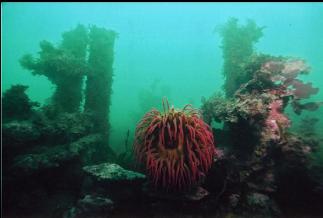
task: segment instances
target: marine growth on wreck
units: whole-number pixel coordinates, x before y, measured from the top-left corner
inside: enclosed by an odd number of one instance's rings
[[[320,122],[323,100],[318,97],[322,90],[310,76],[313,70],[307,58],[295,56],[268,54],[257,49],[256,44],[266,36],[266,28],[275,28],[275,26],[259,26],[256,20],[249,19],[245,23],[239,18],[229,18],[214,30],[218,40],[223,61],[219,71],[223,77],[222,87],[211,86],[212,93],[207,97],[201,96],[201,102],[191,102],[177,98],[170,84],[163,85],[157,76],[150,85],[148,81],[129,80],[140,87],[139,99],[123,98],[122,102],[114,101],[115,89],[115,76],[122,73],[115,68],[116,58],[129,55],[134,47],[116,44],[123,36],[118,29],[112,30],[103,25],[79,24],[61,33],[59,41],[41,40],[37,51],[21,55],[17,61],[24,73],[45,78],[53,87],[53,94],[44,102],[36,102],[28,94],[31,85],[13,84],[2,93],[2,204],[4,217],[60,217],[64,218],[99,217],[298,217],[320,217],[323,213],[321,206],[323,198],[323,168],[322,147],[323,139]],[[119,107],[130,107],[133,113],[121,114],[120,121],[129,117],[135,122],[129,122],[126,130],[114,125],[110,108],[114,103]],[[115,132],[122,132],[120,150],[114,150],[110,135]],[[172,75],[171,80],[181,79],[183,85],[189,77]],[[126,93],[130,95],[133,90],[127,87]],[[140,35],[136,35],[135,40],[142,40]],[[132,74],[132,65],[127,73]],[[138,108],[131,103],[136,101]],[[197,32],[206,27],[202,25]],[[156,33],[146,34],[152,37]]]

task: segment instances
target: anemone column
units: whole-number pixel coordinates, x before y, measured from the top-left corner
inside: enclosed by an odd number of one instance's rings
[[[95,26],[90,27],[89,40],[89,54],[88,63],[89,69],[87,75],[86,87],[85,94],[86,98],[85,103],[84,110],[93,113],[95,121],[95,127],[97,131],[103,133],[105,136],[105,140],[108,141],[109,123],[109,115],[111,100],[113,73],[113,68],[112,66],[114,58],[113,49],[116,36],[116,32],[103,28],[99,28]]]

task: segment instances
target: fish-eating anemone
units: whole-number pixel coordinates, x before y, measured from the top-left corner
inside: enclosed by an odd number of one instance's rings
[[[169,106],[168,101],[163,99],[163,112],[153,109],[144,115],[144,116],[137,126],[135,135],[134,148],[134,152],[137,160],[144,165],[153,184],[160,187],[176,190],[187,190],[196,185],[203,179],[213,163],[213,159],[216,153],[213,135],[211,128],[201,119],[199,112],[190,105],[186,105],[182,110],[177,110]]]

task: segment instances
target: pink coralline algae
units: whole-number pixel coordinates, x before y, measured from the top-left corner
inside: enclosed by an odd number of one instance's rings
[[[312,83],[306,83],[306,84],[301,81],[297,79],[294,79],[291,84],[294,88],[293,92],[294,96],[298,99],[304,99],[310,97],[310,95],[317,94],[319,90],[319,88],[314,88],[312,87]]]
[[[282,71],[282,74],[288,79],[292,79],[296,78],[299,74],[306,73],[308,73],[310,69],[303,60],[290,60],[286,62],[285,61],[284,67]]]
[[[288,118],[282,113],[282,107],[283,105],[282,100],[274,100],[269,106],[270,111],[268,116],[265,122],[266,124],[267,129],[266,134],[269,134],[269,138],[275,141],[281,139],[282,132],[281,131],[286,128],[290,126],[290,122]]]
[[[282,108],[283,104],[282,100],[276,100],[272,102],[269,107],[270,109],[270,113],[268,117],[270,119],[275,120],[283,127],[288,127],[290,124],[289,120],[282,112]]]
[[[220,149],[216,149],[215,154],[215,155],[217,159],[221,159],[225,157],[224,150]]]
[[[304,74],[308,73],[310,69],[303,60],[290,60],[286,61],[269,61],[263,64],[261,69],[263,70],[261,71],[269,72],[272,76],[272,80],[275,81],[289,82],[289,81],[294,79],[300,74]]]
[[[266,71],[270,72],[274,74],[276,73],[277,74],[283,70],[284,68],[284,62],[282,61],[269,61],[263,64],[261,69],[262,71]]]
[[[309,73],[310,69],[303,60],[299,60],[295,59],[296,60],[278,61],[269,61],[263,64],[261,70],[269,74],[272,82],[279,82],[285,88],[285,92],[292,95],[297,99],[304,99],[310,97],[310,95],[317,94],[319,90],[318,88],[313,88],[311,83],[304,83],[296,77],[300,74],[305,74]]]
[[[200,200],[209,195],[209,192],[205,189],[200,186],[199,186],[195,189],[197,190],[192,191],[192,192],[185,195],[187,199],[194,201],[196,201]]]

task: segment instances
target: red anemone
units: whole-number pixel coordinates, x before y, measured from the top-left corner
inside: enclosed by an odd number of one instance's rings
[[[179,190],[190,188],[200,182],[211,166],[216,152],[214,144],[213,134],[210,127],[201,119],[197,110],[193,109],[191,105],[187,105],[181,110],[177,110],[170,108],[168,102],[163,100],[163,114],[155,109],[148,112],[139,123],[136,129],[135,140],[134,144],[135,156],[140,163],[144,164],[153,183],[157,186]]]

